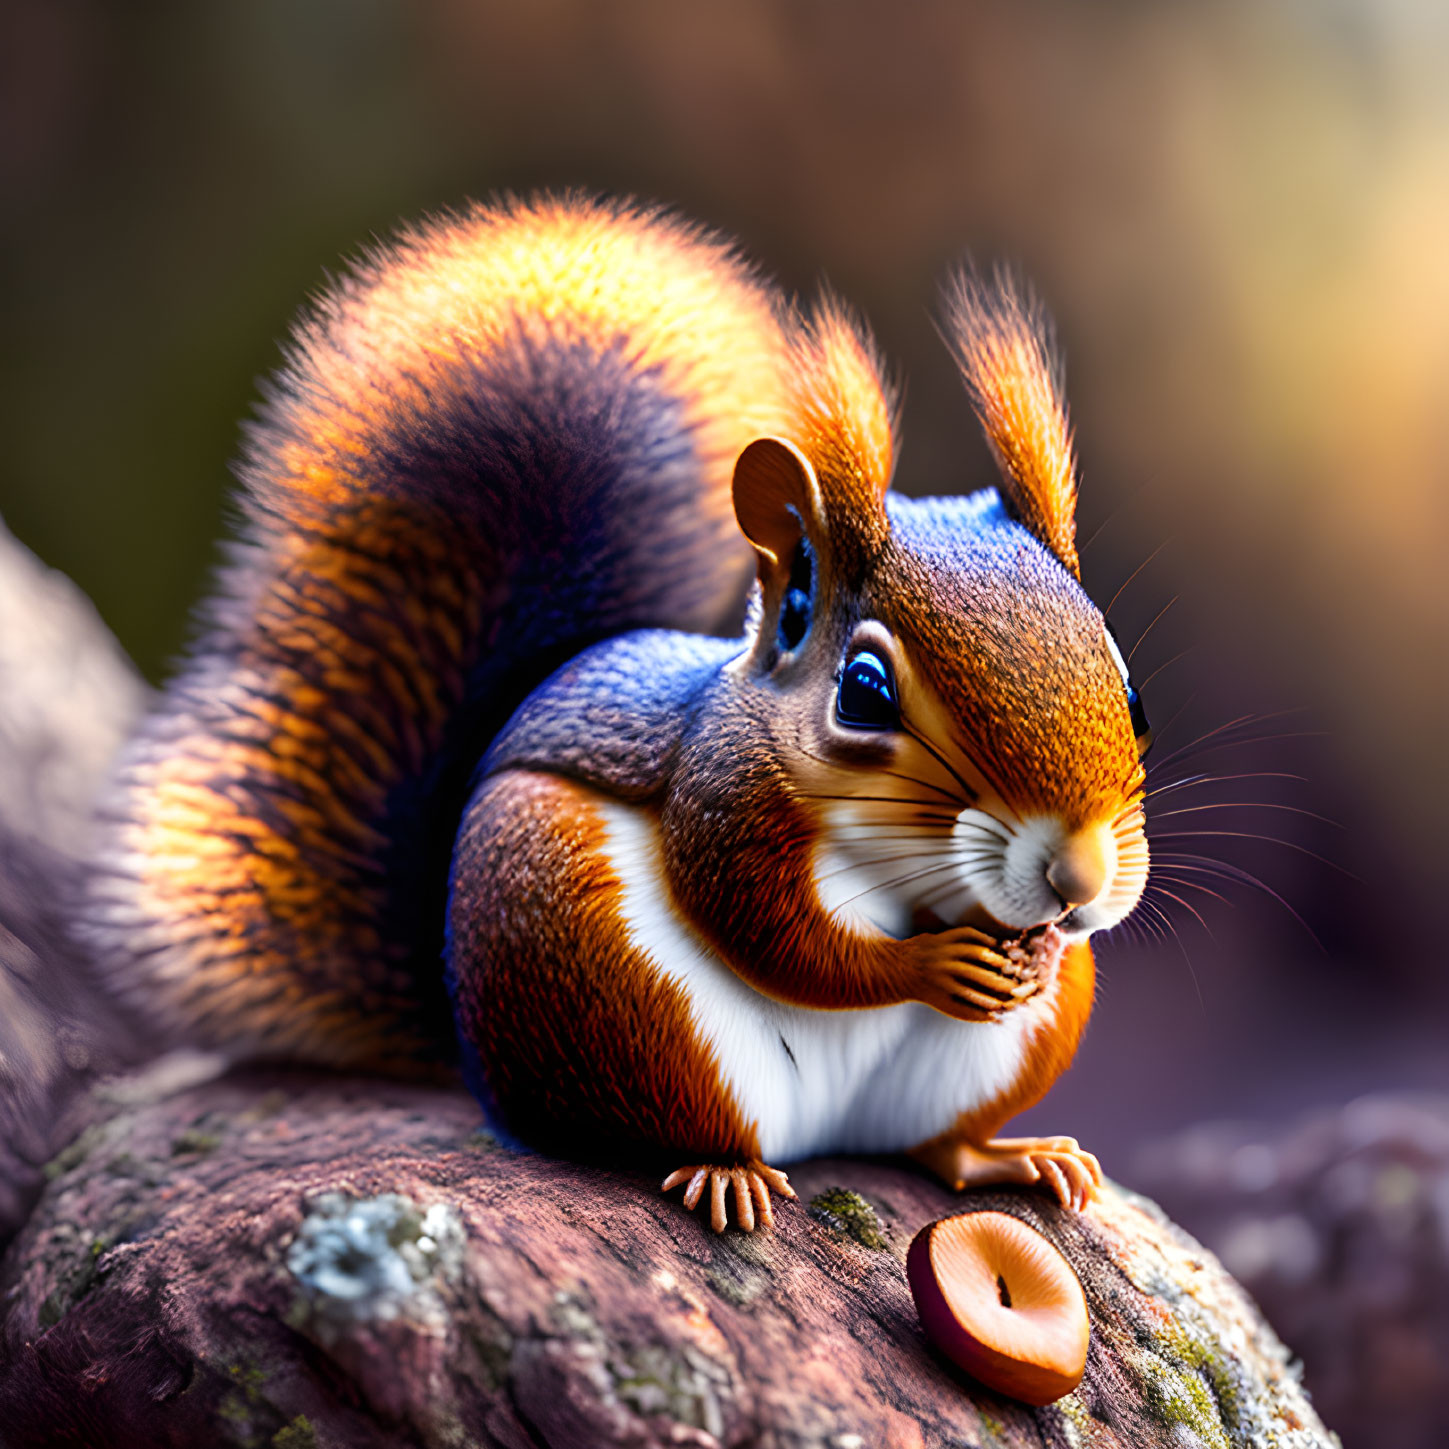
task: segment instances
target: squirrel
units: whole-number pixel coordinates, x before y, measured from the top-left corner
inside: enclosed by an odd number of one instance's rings
[[[897,399],[866,328],[831,295],[802,310],[715,234],[636,203],[562,195],[476,206],[405,231],[336,280],[300,322],[245,443],[239,528],[180,670],[123,756],[104,808],[79,930],[116,998],[180,1040],[228,1054],[397,1072],[461,1072],[503,1138],[564,1155],[657,1162],[718,1229],[772,1224],[772,1194],[794,1197],[780,1165],[823,1152],[909,1152],[953,1186],[1032,1181],[1079,1208],[1101,1182],[1097,1160],[1070,1138],[997,1138],[1069,1066],[1093,1003],[1092,933],[1125,919],[1145,887],[1144,712],[1104,616],[1082,589],[1074,537],[1076,465],[1051,326],[1038,301],[1008,275],[961,271],[948,286],[945,331],[999,466],[1002,484],[967,496],[912,500],[893,492]]]

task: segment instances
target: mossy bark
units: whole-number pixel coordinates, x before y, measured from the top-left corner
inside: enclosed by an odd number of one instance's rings
[[[1085,1216],[1063,1211],[1034,1190],[951,1195],[901,1162],[832,1160],[801,1165],[791,1174],[801,1202],[781,1204],[774,1234],[716,1236],[644,1177],[513,1153],[480,1131],[476,1107],[459,1091],[296,1074],[244,1075],[184,1084],[173,1069],[91,1101],[92,1125],[55,1163],[42,1199],[0,1269],[0,1420],[7,1445],[418,1446],[829,1446],[1270,1446],[1301,1449],[1333,1443],[1304,1396],[1285,1350],[1217,1262],[1144,1200],[1112,1187]],[[951,1211],[988,1207],[1020,1216],[1051,1238],[1077,1269],[1092,1313],[1092,1346],[1082,1387],[1052,1407],[1033,1409],[989,1393],[934,1353],[922,1336],[904,1273],[906,1247],[920,1226]]]

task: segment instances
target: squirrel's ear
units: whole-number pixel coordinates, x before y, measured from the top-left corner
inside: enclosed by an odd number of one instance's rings
[[[1062,368],[1049,315],[1035,295],[1001,268],[989,282],[968,266],[955,274],[945,288],[947,340],[961,368],[968,392],[1002,474],[1004,502],[1020,521],[1047,545],[1074,575],[1081,576],[1075,542],[1076,470],[1071,430],[1062,391]]]
[[[761,576],[777,568],[789,569],[801,537],[807,533],[818,548],[824,540],[825,515],[819,486],[813,466],[797,446],[781,438],[765,437],[750,443],[738,458],[733,477],[733,503],[739,526],[759,556]]]

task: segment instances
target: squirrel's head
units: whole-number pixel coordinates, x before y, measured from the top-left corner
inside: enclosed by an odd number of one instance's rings
[[[948,334],[1002,475],[1001,488],[963,497],[910,500],[888,492],[894,454],[892,399],[871,343],[837,304],[828,301],[800,328],[801,436],[753,442],[739,458],[733,485],[737,518],[758,554],[760,589],[742,675],[763,697],[791,788],[819,821],[815,876],[825,906],[899,934],[961,923],[983,926],[1006,938],[1057,925],[1072,940],[1118,923],[1136,906],[1149,872],[1142,803],[1147,723],[1107,621],[1080,585],[1075,540],[1076,465],[1048,324],[1042,309],[1005,276],[990,283],[963,273],[949,291]]]

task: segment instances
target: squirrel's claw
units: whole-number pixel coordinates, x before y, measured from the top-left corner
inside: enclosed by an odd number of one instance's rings
[[[683,1203],[687,1210],[692,1210],[697,1204],[709,1177],[709,1168],[701,1167],[696,1169],[682,1168],[670,1174],[663,1183],[661,1190],[667,1192],[682,1182],[687,1182]]]
[[[666,1193],[683,1183],[687,1184],[682,1202],[687,1210],[694,1210],[709,1187],[710,1223],[715,1232],[723,1232],[729,1221],[728,1195],[732,1187],[735,1219],[742,1231],[753,1232],[757,1223],[768,1230],[774,1226],[770,1189],[792,1200],[796,1195],[783,1172],[756,1161],[743,1165],[726,1167],[718,1165],[686,1166],[671,1173],[662,1183],[661,1190]]]

